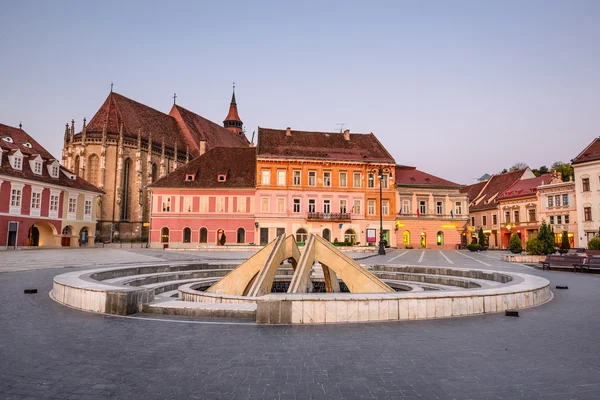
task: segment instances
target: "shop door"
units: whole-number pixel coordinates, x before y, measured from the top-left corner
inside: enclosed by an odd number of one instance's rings
[[[260,228],[260,245],[264,245],[268,244],[269,240],[269,233],[268,228]]]

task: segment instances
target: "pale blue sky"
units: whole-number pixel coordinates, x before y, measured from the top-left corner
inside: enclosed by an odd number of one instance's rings
[[[171,108],[173,91],[178,93],[178,104],[220,124],[226,115],[231,94],[231,82],[235,80],[239,110],[249,137],[258,126],[304,130],[336,131],[342,121],[353,132],[374,132],[399,162],[466,185],[485,172],[494,173],[521,160],[533,167],[571,159],[600,133],[600,1],[506,1],[274,2],[78,1],[2,1],[0,8],[0,122],[16,127],[22,120],[25,129],[55,155],[60,158],[65,123],[74,118],[79,129],[84,115],[89,120],[108,95],[111,81],[115,83],[115,91],[166,113]]]

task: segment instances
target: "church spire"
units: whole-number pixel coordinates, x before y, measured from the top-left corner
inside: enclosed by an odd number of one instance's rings
[[[233,132],[239,135],[243,135],[243,123],[240,118],[238,113],[236,100],[235,95],[235,81],[233,84],[233,90],[232,97],[228,114],[224,121],[224,127]]]

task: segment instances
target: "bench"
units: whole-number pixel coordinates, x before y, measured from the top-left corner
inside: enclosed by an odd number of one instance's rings
[[[580,256],[574,255],[570,255],[548,255],[544,261],[539,262],[542,266],[542,270],[546,269],[550,270],[551,265],[569,265],[575,267],[576,264],[579,265],[585,262],[585,258]]]
[[[575,272],[577,272],[578,268],[583,274],[583,269],[586,267],[589,273],[590,267],[593,267],[600,268],[600,257],[588,257],[581,262],[577,264],[574,264]]]

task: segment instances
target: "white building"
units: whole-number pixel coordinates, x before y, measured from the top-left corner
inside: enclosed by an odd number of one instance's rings
[[[600,234],[600,138],[595,138],[593,142],[584,149],[572,162],[575,178],[576,204],[578,219],[578,227],[579,245],[582,247],[587,247],[589,239]]]

